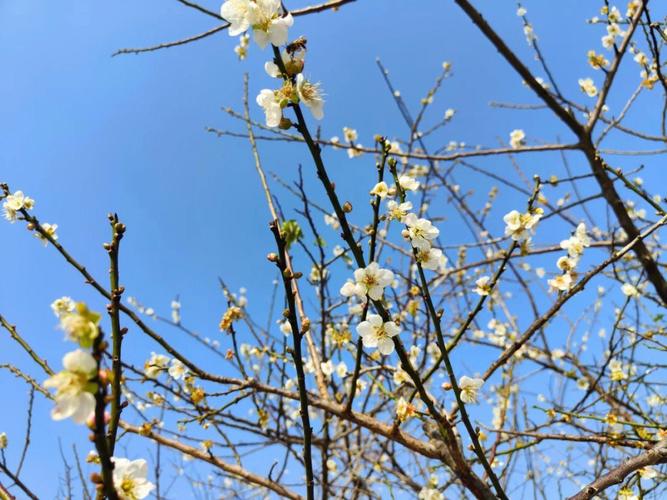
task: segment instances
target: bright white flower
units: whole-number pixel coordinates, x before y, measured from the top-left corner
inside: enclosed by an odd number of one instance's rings
[[[168,373],[173,379],[178,380],[183,378],[187,372],[185,365],[178,359],[174,358],[171,362],[170,366],[168,370]]]
[[[464,403],[473,404],[477,403],[478,393],[484,382],[484,380],[480,378],[472,378],[464,375],[459,379],[460,398]]]
[[[111,457],[114,464],[113,473],[113,483],[120,500],[139,500],[147,497],[155,487],[152,483],[147,480],[147,464],[144,459],[140,459],[131,461],[125,458]]]
[[[351,128],[345,127],[343,127],[343,134],[346,141],[352,143],[356,142],[358,138],[358,134],[356,130]]]
[[[393,200],[387,201],[387,207],[388,211],[387,216],[390,220],[397,220],[402,222],[409,212],[413,207],[412,203],[408,201],[399,204],[399,203]]]
[[[537,37],[534,32],[533,26],[529,24],[525,24],[523,28],[524,34],[529,45],[533,45],[532,44],[537,38]]]
[[[548,280],[548,283],[552,290],[563,291],[568,291],[572,287],[573,281],[572,275],[568,272],[560,275],[555,278]]]
[[[633,285],[629,283],[624,283],[621,287],[621,291],[625,296],[635,298],[639,298],[641,295],[638,289]]]
[[[339,378],[343,378],[347,375],[348,371],[347,364],[343,361],[342,361],[337,365],[336,366],[336,373]]]
[[[384,288],[390,285],[394,279],[394,274],[389,270],[380,268],[376,262],[372,262],[365,268],[360,268],[354,271],[354,281],[349,281],[341,288],[340,293],[344,296],[350,297],[355,295],[364,300],[367,294],[373,300],[381,300],[383,294]]]
[[[398,180],[400,185],[403,190],[408,191],[415,191],[420,187],[420,183],[412,177],[405,175],[401,175]]]
[[[347,151],[348,156],[350,159],[358,157],[364,154],[363,148],[362,144],[357,143],[354,147],[348,148]]]
[[[59,326],[65,333],[67,339],[78,343],[83,347],[91,347],[95,338],[99,335],[99,329],[98,325],[101,317],[98,313],[89,310],[83,302],[75,304],[71,312],[62,312],[59,316],[60,322]]]
[[[75,308],[75,303],[70,297],[64,296],[55,300],[50,306],[56,317],[60,318],[64,314],[73,312]]]
[[[562,271],[568,272],[575,269],[578,262],[578,258],[574,257],[562,256],[557,260],[557,267]]]
[[[340,226],[340,224],[336,215],[325,214],[324,216],[324,220],[325,224],[331,227],[332,229],[337,230]]]
[[[585,79],[578,79],[578,83],[582,91],[590,97],[594,97],[599,93],[592,79],[590,77]]]
[[[157,354],[153,352],[150,358],[145,362],[144,367],[144,373],[146,377],[152,379],[156,378],[162,371],[166,370],[169,363],[169,358],[166,356],[161,354]]]
[[[56,233],[58,226],[57,224],[42,223],[41,227],[44,231],[47,234],[54,240],[58,240],[58,236]],[[42,242],[45,247],[48,245],[49,241],[46,237],[36,230],[33,234]]]
[[[296,80],[296,88],[300,101],[302,102],[309,108],[315,119],[320,120],[323,118],[324,114],[323,108],[324,104],[324,100],[319,83],[314,84],[306,80],[302,73],[298,73]]]
[[[3,204],[4,217],[9,221],[13,223],[17,220],[17,212],[22,209],[29,210],[34,207],[34,200],[24,195],[23,191],[16,191],[16,192],[7,196]]]
[[[262,89],[256,99],[257,104],[262,107],[265,113],[265,119],[267,127],[276,127],[279,125],[282,118],[282,109],[274,91],[269,89]]]
[[[433,248],[429,248],[424,250],[419,250],[416,257],[418,262],[420,262],[423,269],[436,270],[445,266],[447,262],[447,258],[443,254],[442,249]]]
[[[221,16],[231,24],[228,30],[229,36],[236,36],[248,30],[250,26],[249,18],[250,4],[251,4],[250,0],[226,0],[221,7]]]
[[[334,371],[334,366],[332,361],[331,359],[323,363],[322,361],[320,364],[322,373],[327,377],[331,376]]]
[[[94,393],[98,387],[93,381],[97,374],[97,363],[90,353],[80,350],[67,353],[62,359],[64,370],[52,376],[44,382],[44,387],[57,390],[54,396],[55,406],[52,410],[51,415],[54,420],[61,420],[71,417],[78,424],[85,423],[90,414],[94,412],[95,404]]]
[[[280,15],[281,4],[280,0],[256,0],[251,3],[247,18],[253,29],[254,40],[261,48],[265,48],[270,42],[273,46],[278,46],[286,44],[288,39],[288,30],[293,24],[293,19],[291,13],[284,16]]]
[[[510,132],[510,146],[515,149],[516,149],[524,145],[525,133],[522,129],[515,129]]]
[[[515,241],[521,241],[528,238],[541,218],[542,213],[541,209],[537,209],[532,213],[529,212],[522,214],[516,210],[513,210],[505,215],[502,220],[506,223],[505,233],[506,236],[510,236]]]
[[[435,239],[439,235],[439,231],[429,220],[422,218],[418,218],[416,214],[410,213],[404,218],[403,223],[408,227],[402,231],[403,237],[411,242],[412,246],[423,251],[431,247],[431,241]]]
[[[455,113],[455,110],[450,108],[445,111],[444,118],[445,120],[449,120],[452,119]]]
[[[491,278],[488,276],[481,276],[476,282],[476,286],[473,291],[481,296],[488,296],[491,291],[491,287],[490,282]]]
[[[416,407],[412,404],[407,401],[402,397],[396,402],[396,414],[398,419],[403,422],[416,414]]]
[[[369,194],[376,196],[378,196],[382,199],[386,198],[389,193],[389,189],[387,183],[383,181],[378,183],[370,190]]]
[[[581,378],[577,380],[577,384],[578,389],[583,390],[588,390],[590,385],[588,379],[584,378]]]
[[[517,16],[522,17],[526,15],[527,13],[527,9],[522,6],[517,9],[516,14]]]
[[[621,361],[617,359],[613,359],[609,363],[610,377],[612,381],[620,381],[624,380],[628,378],[628,374],[626,370],[625,370]]]
[[[364,347],[371,348],[377,347],[379,352],[384,355],[390,355],[394,350],[394,344],[392,338],[400,333],[400,328],[392,321],[384,322],[381,316],[374,314],[370,314],[365,322],[363,321],[357,325],[356,330],[361,336]]]

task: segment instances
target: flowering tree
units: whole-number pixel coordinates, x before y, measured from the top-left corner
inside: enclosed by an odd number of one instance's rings
[[[667,216],[658,186],[646,187],[634,169],[614,167],[606,140],[623,135],[639,142],[667,142],[662,48],[667,40],[667,26],[654,21],[647,1],[631,0],[624,12],[605,1],[591,28],[602,32],[601,46],[583,52],[596,76],[579,79],[580,96],[568,98],[559,90],[524,6],[516,10],[535,60],[532,68],[517,56],[468,0],[453,0],[536,96],[539,105],[495,104],[511,108],[546,109],[573,139],[567,143],[538,141],[519,129],[510,131],[508,144],[495,148],[437,145],[437,132],[456,116],[452,109],[427,126],[435,96],[452,71],[448,62],[414,114],[394,88],[387,70],[377,64],[409,132],[405,138],[386,138],[380,130],[369,148],[359,143],[357,130],[345,127],[342,138],[325,139],[313,129],[313,120],[324,120],[323,88],[304,76],[309,42],[298,36],[298,17],[342,8],[354,0],[337,0],[292,11],[278,0],[226,0],[218,13],[186,0],[179,2],[223,23],[199,36],[146,48],[124,49],[118,53],[142,53],[190,43],[224,30],[239,41],[234,51],[243,60],[253,42],[267,54],[265,69],[275,85],[257,92],[257,109],[250,109],[247,75],[242,113],[229,108],[229,115],[245,124],[245,132],[209,129],[220,136],[247,137],[268,210],[275,247],[266,250],[277,271],[267,327],[249,313],[246,292],[234,293],[221,281],[227,304],[220,322],[221,340],[203,339],[181,321],[181,304],[176,300],[165,317],[126,294],[121,279],[121,244],[127,228],[115,213],[109,215],[111,240],[103,245],[109,260],[109,282],[95,278],[58,238],[56,224],[43,223],[34,200],[14,186],[1,184],[4,216],[11,223],[23,224],[86,280],[106,304],[106,316],[91,305],[62,296],[50,305],[72,349],[62,356],[62,370],[31,347],[28,335],[0,314],[0,324],[37,364],[32,368],[2,364],[30,386],[33,395],[53,399],[52,419],[70,419],[90,429],[93,495],[84,483],[84,498],[133,499],[168,496],[164,471],[158,463],[119,457],[123,438],[134,435],[157,446],[157,452],[196,461],[210,474],[206,481],[189,479],[215,496],[245,498],[255,494],[292,498],[417,497],[421,499],[462,498],[662,498],[660,464],[667,463],[667,444],[662,387],[667,291],[659,235]],[[258,143],[270,140],[306,148],[326,205],[306,187],[300,171],[296,182],[266,176]],[[375,172],[376,181],[368,187],[370,206],[353,206],[335,183],[327,158],[345,155]],[[635,130],[623,122],[641,93],[656,101],[659,131]],[[1,457],[0,497],[31,496],[31,480]],[[522,157],[559,152],[563,163],[546,179],[518,165]],[[170,324],[207,348],[207,360],[174,347],[159,330]],[[157,345],[142,366],[126,353],[132,334],[149,336]],[[639,66],[636,88],[629,90],[613,84],[622,64]],[[285,215],[274,188],[283,186],[298,208],[294,219]],[[509,176],[483,161],[511,160],[517,174]],[[458,185],[455,174],[466,168],[479,182],[473,186]],[[627,99],[615,114],[606,104],[613,91]],[[460,219],[470,231],[460,234],[447,229],[446,219]],[[481,204],[470,192],[489,183],[488,194]],[[513,209],[497,213],[502,194]],[[248,450],[262,449],[262,460],[247,458]],[[0,449],[16,444],[3,433]]]

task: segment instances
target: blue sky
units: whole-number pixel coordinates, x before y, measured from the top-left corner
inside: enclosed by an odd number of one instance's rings
[[[219,275],[234,289],[246,286],[252,308],[261,315],[268,303],[274,271],[264,257],[273,247],[267,224],[269,217],[246,142],[234,138],[219,139],[205,131],[205,126],[244,130],[220,110],[227,105],[241,110],[242,73],[250,73],[251,97],[270,83],[262,68],[270,53],[251,46],[249,59],[239,63],[232,49],[237,42],[224,32],[192,45],[136,56],[109,57],[118,48],[146,46],[199,33],[213,27],[216,21],[173,1],[60,2],[4,0],[0,4],[0,179],[38,200],[35,212],[45,222],[58,223],[61,242],[101,280],[106,280],[106,256],[101,245],[109,236],[106,213],[116,211],[129,228],[122,247],[122,281],[129,293],[166,314],[172,297],[180,295],[185,323],[205,335],[218,339],[217,323],[225,305],[216,283]],[[405,128],[374,64],[380,56],[407,102],[414,107],[425,94],[446,59],[454,65],[454,77],[447,80],[429,118],[436,121],[448,107],[457,109],[456,118],[430,143],[435,147],[454,140],[494,147],[515,128],[525,128],[529,142],[572,138],[547,112],[512,112],[488,108],[489,101],[537,102],[452,2],[435,1],[361,0],[338,11],[297,19],[291,35],[303,34],[310,40],[306,73],[323,84],[327,97],[322,136],[340,135],[343,125],[358,129],[361,143],[371,145],[373,135],[404,136]],[[53,299],[67,294],[101,311],[104,305],[54,251],[44,248],[19,224],[0,224],[0,310],[56,368],[66,348],[49,307]],[[601,30],[586,26],[584,19],[596,14],[598,1],[526,2],[529,15],[564,93],[583,101],[576,79],[596,74],[586,65],[585,50],[600,43]],[[53,423],[48,417],[49,404],[38,397],[33,440],[24,476],[43,498],[53,497],[62,467],[54,452],[59,438],[67,450],[73,442],[87,452],[84,430],[69,423]],[[375,170],[370,158],[349,161],[344,153],[327,152],[331,176],[350,199],[362,205]],[[322,198],[303,148],[261,143],[266,169],[294,180],[298,163],[304,163],[307,186],[317,200]],[[479,1],[475,2],[514,49],[535,68],[512,2]],[[7,456],[14,460],[22,437],[26,388],[4,372],[0,372],[5,400],[13,409],[0,415],[0,431],[7,431],[13,444]],[[11,361],[40,377],[27,358],[0,334],[0,362]],[[560,168],[556,154],[520,158],[527,171],[549,173]],[[452,220],[448,230],[452,244],[470,239],[449,208],[440,212]],[[127,342],[135,352],[147,353],[156,347],[134,330]],[[636,65],[618,77],[625,93],[637,83]],[[638,124],[651,103],[641,100],[628,122]],[[517,176],[508,162],[497,161],[497,171],[509,177]],[[649,168],[643,177],[664,181],[664,176]],[[174,331],[164,334],[177,345],[184,345]],[[219,2],[206,1],[201,3],[217,11]],[[458,178],[464,184],[469,174],[462,170]],[[632,143],[616,142],[615,147],[630,147]],[[476,200],[482,200],[487,190],[479,190]],[[290,2],[292,9],[307,3]],[[253,102],[252,113],[262,119]]]

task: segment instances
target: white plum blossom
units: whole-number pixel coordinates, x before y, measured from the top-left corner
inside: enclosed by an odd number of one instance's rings
[[[444,496],[442,492],[435,488],[431,488],[424,486],[420,491],[418,495],[418,500],[444,500]]]
[[[58,236],[56,233],[58,226],[57,224],[42,223],[41,226],[42,230],[53,240],[58,240]],[[34,236],[38,238],[42,242],[45,247],[48,245],[49,241],[46,236],[38,231],[34,231]]]
[[[396,404],[396,416],[401,422],[405,421],[416,414],[416,407],[405,399],[406,398],[400,397]]]
[[[120,500],[139,500],[148,497],[155,487],[147,478],[148,473],[147,464],[144,459],[140,459],[131,461],[125,458],[111,457],[114,464],[113,473],[113,484]]]
[[[525,134],[523,130],[519,129],[515,129],[510,132],[510,146],[515,149],[516,149],[524,145]]]
[[[281,16],[281,0],[226,0],[221,7],[221,16],[230,23],[229,36],[236,36],[252,28],[255,42],[263,49],[270,43],[276,46],[284,45],[288,39],[288,30],[293,24],[292,14]]]
[[[532,212],[528,212],[523,214],[513,209],[502,218],[506,225],[505,232],[505,236],[510,236],[515,241],[522,241],[528,238],[542,216],[542,210],[538,208]]]
[[[633,285],[629,283],[624,283],[621,287],[621,291],[625,296],[633,298],[637,298],[641,296],[641,294],[639,290]]]
[[[413,247],[423,251],[429,249],[431,245],[431,241],[435,239],[439,235],[439,231],[429,220],[422,218],[418,218],[417,214],[411,213],[404,218],[403,223],[407,226],[402,232],[402,234],[405,239],[410,241]]]
[[[364,347],[371,348],[377,347],[378,351],[384,355],[390,355],[394,350],[394,344],[392,338],[400,333],[400,328],[392,321],[384,322],[381,316],[376,314],[370,314],[366,320],[359,323],[356,328],[362,339]]]
[[[376,262],[372,262],[365,268],[360,268],[354,271],[354,281],[351,280],[344,284],[340,291],[341,294],[346,297],[357,296],[365,301],[367,295],[373,300],[381,300],[383,294],[384,288],[390,285],[394,279],[394,275],[392,271],[380,268]]]
[[[477,403],[478,393],[484,382],[484,380],[480,378],[472,378],[464,375],[459,379],[460,398],[464,403],[473,404]]]
[[[299,73],[296,78],[296,88],[300,101],[304,103],[310,110],[314,118],[318,120],[322,119],[324,115],[323,107],[324,103],[323,95],[319,84],[310,82],[306,80],[303,74]]]
[[[570,257],[577,258],[583,254],[584,248],[590,247],[591,241],[589,236],[587,235],[585,223],[580,223],[577,227],[573,236],[566,240],[561,241],[560,246],[562,249],[567,250]]]
[[[475,282],[476,286],[473,291],[481,296],[488,296],[491,291],[491,286],[490,282],[491,278],[488,276],[482,276]]]
[[[386,198],[389,194],[389,188],[386,182],[382,181],[376,184],[369,192],[370,195],[378,196],[382,199]]]
[[[406,191],[415,191],[420,187],[420,182],[411,177],[407,175],[403,175],[399,177],[398,182],[402,189]]]
[[[265,113],[265,119],[267,127],[278,127],[282,118],[282,109],[275,91],[268,89],[261,90],[256,99],[257,104],[262,107]]]
[[[590,97],[595,97],[598,93],[597,88],[591,78],[587,78],[585,79],[579,79],[578,82],[580,89]]]
[[[408,201],[399,204],[399,203],[393,200],[387,201],[387,217],[391,220],[397,220],[402,222],[409,212],[413,207],[412,203]]]
[[[572,276],[569,272],[567,272],[547,281],[552,290],[564,292],[569,290],[572,286],[574,280]]]
[[[74,312],[76,304],[70,297],[64,296],[55,300],[50,306],[55,315],[59,318],[66,313],[70,313]]]
[[[445,266],[447,260],[443,253],[441,249],[433,248],[427,248],[429,249],[419,250],[416,259],[421,265],[423,269],[436,270]]]
[[[12,194],[7,195],[3,204],[4,218],[13,223],[17,220],[17,212],[22,209],[29,210],[34,207],[34,200],[26,196],[20,189]]]
[[[348,127],[343,127],[343,135],[346,141],[350,143],[352,143],[356,142],[358,138],[358,134],[356,130]]]
[[[153,352],[150,358],[145,362],[144,367],[144,373],[147,378],[155,379],[162,371],[166,370],[169,363],[169,358],[166,356],[161,354],[157,354]]]
[[[79,349],[68,353],[62,359],[64,370],[52,376],[44,382],[44,387],[57,390],[54,396],[55,406],[52,410],[51,415],[54,420],[61,420],[71,417],[77,424],[84,424],[95,408],[95,400],[94,393],[98,387],[93,380],[97,374],[97,362],[90,353]]]
[[[168,370],[168,373],[173,379],[178,380],[183,378],[187,374],[187,370],[183,363],[175,358],[171,360],[170,366]]]

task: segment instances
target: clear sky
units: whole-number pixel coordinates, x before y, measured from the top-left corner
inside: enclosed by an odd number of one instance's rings
[[[253,311],[265,312],[275,272],[264,256],[274,248],[267,227],[269,217],[246,141],[217,137],[205,131],[206,126],[242,131],[244,127],[221,111],[222,106],[241,110],[242,74],[250,73],[251,99],[269,80],[262,68],[270,53],[251,46],[249,59],[240,63],[232,50],[237,41],[223,32],[191,45],[135,56],[109,57],[118,48],[144,46],[197,34],[216,25],[215,20],[170,0],[95,2],[83,1],[1,0],[0,9],[0,179],[36,199],[35,213],[45,222],[58,223],[61,242],[101,280],[106,280],[106,256],[101,244],[110,237],[105,214],[116,210],[129,229],[122,246],[122,282],[130,294],[166,315],[173,297],[181,297],[184,322],[204,335],[224,341],[216,326],[225,305],[216,281],[219,275],[235,290],[246,286]],[[296,19],[291,35],[303,34],[310,40],[306,73],[323,84],[327,97],[322,136],[340,135],[343,125],[358,129],[361,143],[370,145],[374,134],[405,136],[405,127],[374,63],[380,56],[409,105],[417,105],[441,69],[443,60],[453,63],[454,77],[447,80],[429,118],[433,123],[450,107],[457,110],[456,118],[430,144],[438,146],[454,140],[494,147],[515,128],[524,128],[530,142],[572,138],[546,111],[528,114],[488,108],[489,101],[537,102],[451,1],[360,0],[339,10]],[[55,368],[67,348],[48,305],[61,294],[88,301],[98,311],[105,305],[51,249],[42,247],[20,224],[0,223],[0,310]],[[600,30],[587,26],[584,18],[596,15],[600,2],[569,0],[557,2],[529,1],[525,6],[564,93],[583,101],[576,79],[593,74],[584,55],[589,46],[599,47]],[[34,416],[34,435],[23,477],[44,498],[56,497],[63,466],[56,453],[59,439],[68,454],[73,443],[87,453],[86,431],[70,422],[53,423],[48,416],[50,404],[38,396]],[[6,411],[0,413],[0,429],[10,435],[9,461],[14,464],[22,437],[27,388],[4,371],[0,375]],[[363,200],[375,170],[371,158],[349,160],[343,152],[326,153],[334,181],[354,201]],[[291,181],[300,162],[305,166],[307,187],[316,199],[322,198],[307,157],[299,146],[260,145],[266,168]],[[475,1],[478,6],[525,60],[535,67],[512,2]],[[0,331],[0,363],[11,362],[42,378],[16,346]],[[132,328],[126,344],[133,360],[140,363],[155,346]],[[522,157],[527,170],[548,173],[557,156]],[[470,239],[454,216],[444,232],[453,244]],[[619,76],[626,89],[636,85],[636,66]],[[496,165],[501,175],[517,176],[508,162]],[[176,345],[185,345],[175,331],[163,331]],[[641,120],[641,100],[629,123]],[[202,1],[205,6],[217,11],[220,2]],[[651,170],[644,178],[665,179]],[[252,110],[258,120],[262,118],[253,101]],[[458,179],[465,185],[467,172],[461,172]],[[132,459],[144,450],[132,448]],[[292,1],[291,9],[307,3]]]

